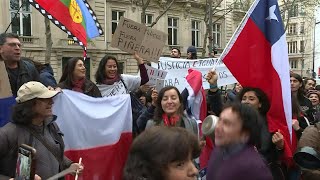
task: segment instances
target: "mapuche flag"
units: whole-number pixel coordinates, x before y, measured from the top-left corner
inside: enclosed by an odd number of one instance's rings
[[[29,0],[30,4],[36,8],[41,14],[53,22],[57,26],[62,30],[66,32],[70,36],[72,36],[72,39],[77,42],[86,50],[88,38],[89,39],[96,37],[103,34],[103,31],[98,21],[96,16],[88,3],[84,0]]]
[[[295,151],[296,145],[296,140],[295,133],[292,133],[291,93],[290,84],[288,53],[286,38],[277,0],[256,0],[248,11],[238,29],[230,41],[222,55],[221,59],[241,85],[245,87],[254,87],[259,88],[266,93],[270,102],[270,108],[267,114],[267,118],[269,131],[273,133],[279,131],[283,134],[285,141],[284,154],[285,162],[290,163],[292,160],[292,156]]]

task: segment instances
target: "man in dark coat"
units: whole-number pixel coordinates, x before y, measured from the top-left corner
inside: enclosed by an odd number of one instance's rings
[[[6,69],[8,73],[9,78],[12,92],[15,97],[17,94],[18,89],[25,83],[31,81],[39,81],[39,74],[33,64],[27,61],[23,60],[21,60],[21,43],[18,35],[11,33],[4,33],[0,34],[0,55],[2,59],[5,63]]]

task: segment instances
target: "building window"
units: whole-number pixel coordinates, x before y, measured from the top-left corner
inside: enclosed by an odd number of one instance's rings
[[[304,22],[300,24],[300,34],[304,34],[305,32],[305,26],[304,28],[305,24]]]
[[[124,16],[124,12],[122,11],[120,11],[112,10],[112,22],[111,20],[112,26],[112,33],[113,35],[115,31],[120,20],[120,17]]]
[[[21,36],[31,36],[31,9],[28,0],[10,0],[10,7],[11,23],[12,21],[11,27],[12,33],[15,33]]]
[[[196,47],[200,47],[200,21],[198,21],[192,20],[192,45]]]
[[[305,6],[303,5],[301,5],[300,15],[303,16],[307,15],[306,14],[305,10]]]
[[[294,42],[288,42],[288,52],[289,54],[293,54],[297,53],[297,41],[292,41]]]
[[[212,34],[213,42],[213,48],[216,44],[216,46],[221,47],[221,24],[213,24],[213,36]]]
[[[169,17],[168,20],[168,45],[178,45],[178,40],[177,42],[178,36],[178,19],[176,18]]]
[[[290,60],[290,65],[292,69],[296,69],[298,66],[298,61],[296,60]]]
[[[146,14],[145,17],[145,22],[144,22],[146,26],[151,26],[151,25],[153,21],[153,15],[151,14]]]
[[[297,3],[296,5],[292,5],[294,6],[289,10],[288,16],[289,14],[289,17],[297,17],[298,15],[298,11],[299,11]]]
[[[300,53],[304,53],[305,51],[305,44],[303,40],[301,40],[300,43]]]
[[[288,35],[296,35],[297,33],[296,28],[297,30],[297,24],[295,23],[291,24],[288,24]]]

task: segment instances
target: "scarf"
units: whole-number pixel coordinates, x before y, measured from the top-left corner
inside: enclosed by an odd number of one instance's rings
[[[82,79],[74,81],[72,81],[72,90],[75,91],[83,93],[83,89],[82,89],[84,85],[85,81],[85,78]]]
[[[167,115],[167,114],[164,113],[162,116],[163,122],[164,120],[164,125],[167,126],[175,126],[178,121],[179,121],[180,117],[176,115],[169,118]]]
[[[120,81],[121,77],[118,73],[114,78],[104,78],[106,79],[102,82],[107,85],[112,85],[116,82]]]

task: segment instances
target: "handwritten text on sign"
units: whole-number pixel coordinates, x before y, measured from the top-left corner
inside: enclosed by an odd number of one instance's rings
[[[149,81],[148,80],[147,85],[151,85],[152,86],[157,85],[157,79],[165,79],[165,78],[167,74],[167,72],[147,65],[145,65],[148,75]]]
[[[195,69],[201,72],[203,77],[202,80],[203,86],[205,89],[209,89],[209,84],[205,78],[208,71],[215,65],[218,60],[217,58],[199,59],[195,60],[181,59],[162,57],[159,59],[158,68],[161,70],[167,71],[168,73],[165,79],[165,86],[175,86],[181,91],[186,87],[187,83],[185,77],[187,76],[189,68]],[[223,86],[231,84],[237,82],[235,78],[223,63],[219,63],[216,67],[216,71],[218,75],[218,86]],[[158,65],[153,64],[154,67]]]
[[[147,27],[144,25],[123,17],[121,17],[120,21],[114,34],[112,38],[111,46],[122,50],[129,53],[133,53],[136,51],[141,57],[146,59],[152,61],[156,62],[162,54],[162,50],[165,44],[167,38],[166,34],[160,31]]]

